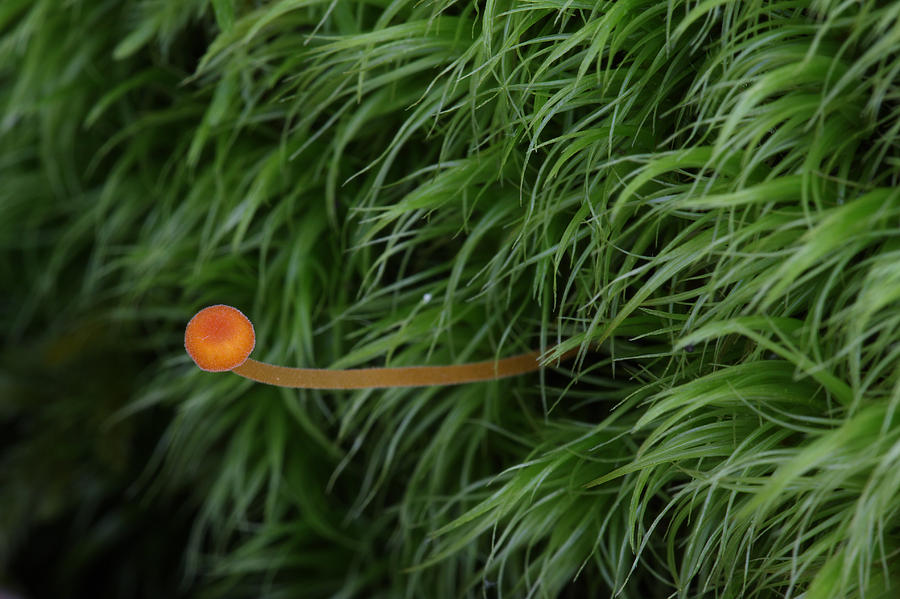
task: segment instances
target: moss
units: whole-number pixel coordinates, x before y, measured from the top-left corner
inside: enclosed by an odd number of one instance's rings
[[[423,3],[15,0],[0,7],[0,268],[2,465],[28,454],[34,466],[0,469],[0,513],[27,495],[48,503],[67,550],[130,534],[127,519],[76,519],[99,472],[105,509],[121,514],[137,501],[136,523],[173,509],[171,523],[131,561],[123,580],[144,584],[143,562],[178,563],[158,594],[185,592],[208,597],[461,595],[786,596],[842,597],[890,592],[898,532],[896,475],[900,282],[896,224],[898,215],[897,7],[889,3],[769,2]],[[225,302],[251,313],[268,363],[323,367],[463,363],[544,347],[579,351],[574,362],[539,375],[452,388],[335,392],[279,390],[197,372],[182,350],[183,323],[201,306]],[[43,595],[15,555],[48,555],[40,517],[1,533],[0,577]],[[92,571],[102,554],[85,550],[83,562],[46,558],[46,581]]]

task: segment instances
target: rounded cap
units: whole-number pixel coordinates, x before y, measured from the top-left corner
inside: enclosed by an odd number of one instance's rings
[[[185,332],[185,349],[199,368],[212,372],[219,372],[232,370],[245,362],[255,346],[255,334],[252,322],[240,311],[228,305],[213,305],[200,310],[188,323]]]

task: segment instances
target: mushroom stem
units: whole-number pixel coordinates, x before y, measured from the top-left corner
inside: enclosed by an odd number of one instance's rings
[[[502,359],[456,365],[353,369],[341,370],[294,368],[278,366],[249,359],[231,371],[254,381],[282,387],[318,389],[347,389],[409,387],[458,384],[498,379],[522,374],[540,369],[542,365],[539,360],[541,352],[535,351]],[[564,353],[558,361],[573,357],[578,349]]]

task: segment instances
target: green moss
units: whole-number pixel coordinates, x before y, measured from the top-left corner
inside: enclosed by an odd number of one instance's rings
[[[890,3],[784,2],[404,2],[70,1],[6,2],[0,10],[0,275],[0,326],[6,340],[0,372],[0,514],[24,514],[22,497],[40,497],[33,512],[0,531],[0,580],[40,596],[62,588],[124,596],[146,584],[145,562],[178,564],[151,592],[212,597],[558,595],[824,597],[888,593],[900,583],[887,565],[896,558],[900,485],[892,473],[900,435],[895,413],[900,398],[899,77],[895,64],[900,9]],[[555,345],[583,350],[570,365],[510,381],[446,388],[333,393],[278,390],[196,371],[182,349],[183,325],[200,306],[222,302],[241,308],[256,324],[259,359],[287,365],[341,367],[463,362]],[[172,511],[145,553],[123,556],[117,587],[97,587],[93,575],[105,540],[126,538],[135,523]],[[81,561],[45,560],[41,578],[59,585],[40,588],[25,556],[43,555],[47,525]],[[105,521],[87,508],[98,503],[124,518]]]

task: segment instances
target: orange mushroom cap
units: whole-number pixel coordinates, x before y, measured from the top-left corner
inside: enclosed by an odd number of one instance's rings
[[[185,332],[185,349],[199,368],[212,372],[230,371],[245,362],[255,346],[255,333],[252,323],[242,312],[233,307],[219,304],[207,307],[199,311],[187,324]]]

